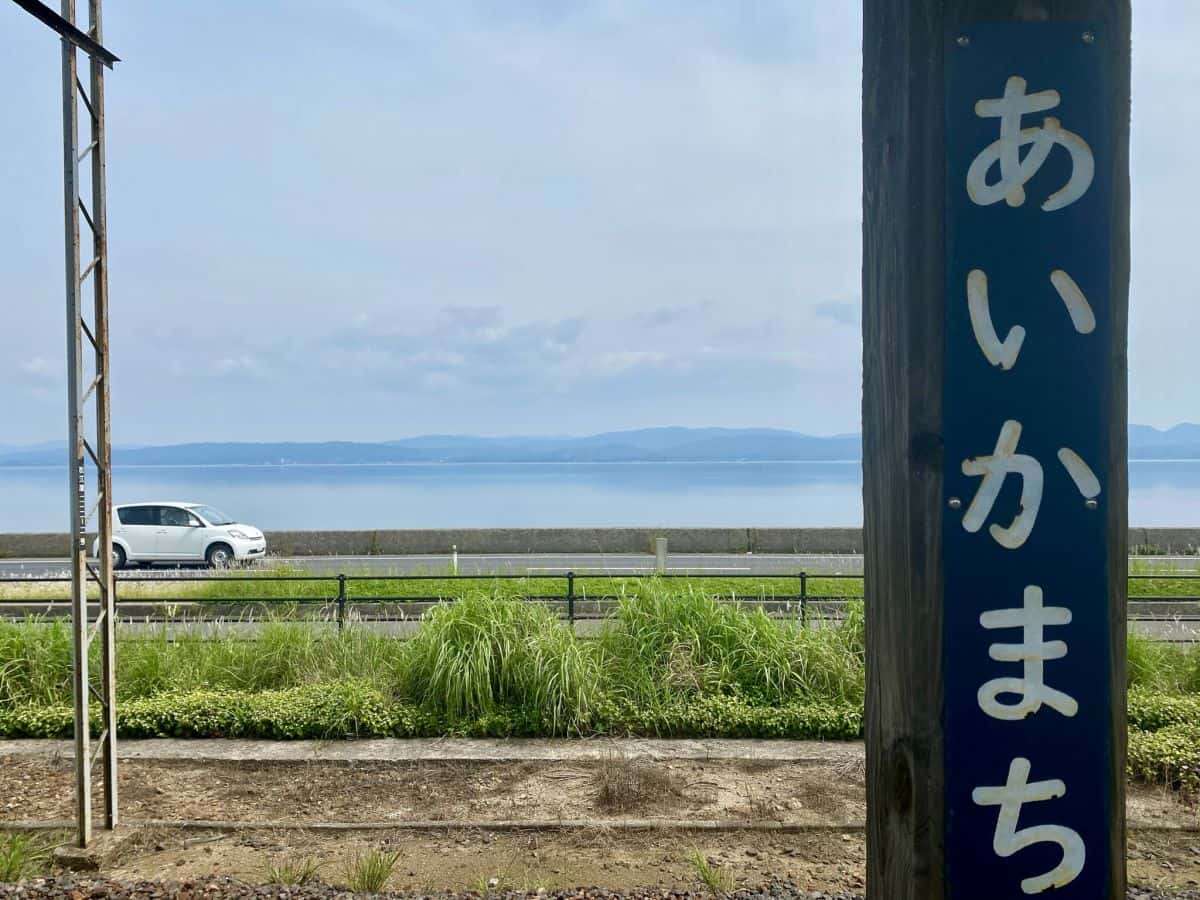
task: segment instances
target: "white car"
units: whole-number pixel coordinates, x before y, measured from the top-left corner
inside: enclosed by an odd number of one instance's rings
[[[204,562],[213,567],[225,567],[233,563],[265,557],[267,540],[259,529],[237,522],[214,508],[202,504],[175,502],[153,502],[121,505],[114,508],[112,551],[115,569],[130,563],[187,563]],[[93,556],[100,552],[98,538],[93,547]]]

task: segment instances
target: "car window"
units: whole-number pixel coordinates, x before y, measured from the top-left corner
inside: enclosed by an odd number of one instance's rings
[[[194,511],[202,516],[213,526],[221,526],[234,524],[234,520],[218,510],[210,506],[196,506]]]
[[[157,508],[147,506],[138,506],[117,509],[118,517],[122,525],[158,525],[158,520]]]
[[[186,527],[191,525],[195,520],[186,510],[176,507],[159,507],[159,524],[165,526]]]

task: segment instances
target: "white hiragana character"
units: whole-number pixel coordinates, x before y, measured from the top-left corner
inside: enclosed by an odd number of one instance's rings
[[[1018,757],[1011,762],[1006,785],[997,787],[976,787],[971,797],[978,806],[1000,806],[993,844],[994,853],[1004,859],[1030,846],[1041,843],[1056,843],[1063,849],[1063,857],[1058,866],[1044,874],[1022,880],[1020,889],[1027,894],[1036,894],[1051,888],[1063,887],[1073,881],[1083,870],[1086,858],[1085,844],[1077,831],[1058,825],[1043,825],[1017,830],[1022,804],[1060,798],[1066,794],[1065,782],[1057,779],[1032,783],[1027,783],[1032,765],[1028,759]]]
[[[1101,494],[1101,486],[1099,480],[1087,463],[1072,449],[1064,447],[1058,451],[1057,456],[1083,496],[1087,499],[1093,499]]]
[[[1022,608],[986,611],[979,618],[984,629],[1023,628],[1022,642],[1018,644],[992,644],[989,648],[989,657],[1000,662],[1023,662],[1023,676],[991,679],[978,690],[978,704],[987,715],[1000,720],[1020,720],[1038,711],[1044,703],[1066,716],[1073,717],[1078,712],[1078,704],[1072,697],[1044,684],[1044,661],[1064,658],[1069,650],[1063,641],[1044,641],[1044,627],[1070,624],[1072,617],[1071,611],[1062,607],[1043,607],[1043,590],[1036,586],[1027,586],[1024,591]],[[998,697],[1003,694],[1019,695],[1017,703],[1001,703]]]
[[[1022,486],[1018,513],[1007,527],[992,523],[988,532],[1000,545],[1008,549],[1017,549],[1023,545],[1032,532],[1041,503],[1044,485],[1044,473],[1041,464],[1032,456],[1015,453],[1023,429],[1020,421],[1008,420],[1003,423],[993,455],[968,458],[961,463],[963,475],[984,478],[962,520],[963,529],[971,533],[977,533],[990,515],[1008,474],[1013,473],[1022,477]],[[1086,500],[1093,500],[1102,492],[1099,480],[1087,463],[1072,449],[1063,446],[1056,455]]]
[[[991,317],[987,275],[982,269],[974,269],[969,272],[967,280],[967,295],[970,320],[975,338],[988,362],[1006,371],[1014,367],[1027,331],[1020,325],[1013,326],[1003,341],[999,339]],[[1050,280],[1067,309],[1075,330],[1081,334],[1090,334],[1096,328],[1096,319],[1086,297],[1073,279],[1063,269],[1055,269],[1050,275]]]
[[[1010,207],[1022,206],[1025,199],[1024,185],[1039,171],[1056,144],[1065,148],[1070,154],[1072,167],[1068,182],[1041,205],[1044,212],[1063,208],[1076,201],[1086,192],[1094,177],[1094,157],[1084,138],[1062,128],[1058,118],[1046,117],[1040,127],[1020,128],[1023,115],[1053,109],[1062,99],[1056,90],[1047,90],[1026,95],[1026,81],[1017,75],[1007,79],[1003,97],[979,100],[974,107],[977,117],[1000,119],[1000,138],[981,151],[969,167],[967,178],[968,195],[978,205],[990,205],[1004,199]],[[995,183],[988,183],[987,176],[992,166],[998,161],[1001,175]],[[1020,155],[1021,147],[1032,144],[1023,160]]]
[[[984,477],[962,521],[964,529],[972,533],[978,532],[990,514],[1008,473],[1014,473],[1022,477],[1020,510],[1008,527],[991,524],[989,532],[998,543],[1008,549],[1016,549],[1023,545],[1032,531],[1040,505],[1043,489],[1043,468],[1034,457],[1016,453],[1022,429],[1021,422],[1009,420],[1003,424],[993,455],[970,458],[962,462],[963,475]]]

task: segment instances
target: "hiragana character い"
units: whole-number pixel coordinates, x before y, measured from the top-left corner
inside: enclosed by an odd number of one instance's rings
[[[992,319],[987,275],[982,269],[971,269],[967,279],[968,311],[975,339],[988,362],[1006,371],[1014,367],[1026,335],[1025,327],[1014,325],[1001,342]],[[1048,278],[1065,305],[1076,332],[1084,335],[1092,333],[1096,326],[1095,315],[1085,295],[1068,273],[1061,269],[1054,269]]]

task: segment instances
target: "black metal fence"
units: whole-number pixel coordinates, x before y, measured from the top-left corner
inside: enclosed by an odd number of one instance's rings
[[[358,607],[378,608],[393,604],[421,608],[436,603],[455,602],[471,584],[519,582],[527,589],[510,594],[518,599],[560,605],[568,622],[580,618],[580,605],[617,602],[620,594],[588,590],[592,582],[663,580],[715,581],[770,584],[770,588],[711,594],[719,599],[781,605],[805,621],[811,603],[861,599],[861,593],[816,594],[809,589],[811,578],[834,581],[862,582],[862,575],[836,574],[813,576],[806,572],[791,574],[707,573],[603,573],[570,571],[560,574],[378,575],[250,575],[177,572],[127,575],[116,578],[116,606],[131,613],[134,608],[182,606],[195,607],[301,605],[329,608],[340,627],[346,623]],[[0,577],[0,615],[22,615],[34,610],[64,614],[69,611],[69,598],[36,596],[29,591],[28,585],[69,585],[71,578],[58,576]],[[327,592],[298,589],[292,593],[212,595],[131,592],[130,587],[232,582],[279,585],[329,585]],[[436,592],[380,591],[390,584],[448,584],[456,587]],[[355,593],[355,584],[371,584],[368,593]],[[370,616],[371,620],[387,620],[387,614]]]
[[[509,594],[519,599],[555,605],[569,622],[602,616],[604,605],[616,602],[621,595],[611,592],[615,582],[637,582],[645,580],[744,583],[748,589],[708,592],[719,599],[760,605],[775,615],[794,617],[806,625],[813,609],[826,613],[849,601],[865,599],[865,591],[828,590],[827,583],[864,583],[863,575],[812,573],[779,574],[670,572],[666,573],[568,572],[559,574],[519,573],[453,575],[351,575],[342,573],[323,575],[200,573],[183,570],[120,575],[117,580],[116,605],[126,616],[167,621],[178,618],[178,606],[201,613],[206,609],[244,615],[256,607],[268,608],[279,605],[320,607],[341,628],[352,618],[368,621],[408,621],[416,618],[432,604],[456,601],[471,584],[523,582],[522,589]],[[1200,573],[1131,575],[1130,621],[1200,622]],[[31,614],[68,615],[69,598],[39,596],[28,586],[70,584],[66,576],[0,576],[0,616],[16,617]],[[299,586],[292,593],[169,594],[140,592],[133,587],[192,583],[246,583]],[[1140,582],[1186,584],[1188,593],[1151,595],[1132,589]],[[380,590],[392,585],[439,585],[437,593]],[[598,583],[608,582],[609,591],[589,590]],[[371,590],[355,592],[355,585],[369,584]],[[312,590],[310,586],[324,584],[328,590]]]

